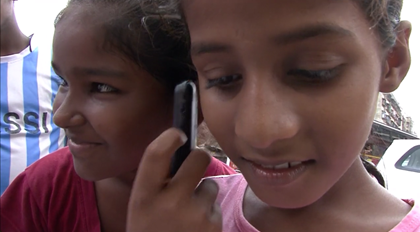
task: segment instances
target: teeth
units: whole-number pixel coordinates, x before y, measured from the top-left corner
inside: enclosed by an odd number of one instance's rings
[[[282,164],[281,164],[274,166],[274,169],[282,169],[289,168],[289,163],[284,163]]]
[[[303,162],[291,162],[290,165],[290,167],[293,167],[301,164]]]
[[[270,165],[262,165],[262,164],[260,165],[264,168],[268,168],[272,169],[276,166]]]
[[[283,163],[278,165],[262,165],[262,164],[260,165],[264,168],[271,169],[284,169],[296,166],[301,164],[301,162],[285,162],[287,163]]]

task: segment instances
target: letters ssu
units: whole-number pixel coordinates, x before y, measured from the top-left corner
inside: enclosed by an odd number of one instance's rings
[[[28,112],[21,116],[14,112],[7,112],[3,117],[3,122],[7,125],[4,127],[4,131],[10,134],[16,134],[21,133],[22,129],[26,130],[26,131],[31,134],[46,133],[50,132],[47,126],[48,112],[43,112],[41,116],[34,112]]]

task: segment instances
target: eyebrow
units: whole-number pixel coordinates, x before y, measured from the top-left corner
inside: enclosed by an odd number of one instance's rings
[[[321,23],[323,24],[315,24],[303,27],[290,32],[284,33],[274,36],[269,40],[276,44],[285,44],[292,43],[300,41],[319,36],[323,36],[330,35],[334,36],[354,38],[356,34],[344,28],[337,25],[331,24]],[[196,56],[207,53],[213,53],[228,52],[233,49],[230,45],[221,43],[213,42],[199,42],[197,43],[192,43],[191,48],[191,55]]]
[[[285,44],[308,39],[313,37],[322,36],[329,36],[327,35],[342,37],[347,37],[354,38],[355,34],[349,30],[334,24],[320,23],[321,24],[316,24],[304,27],[285,34],[281,34],[273,37],[272,40],[276,43]]]
[[[191,46],[191,52],[192,56],[196,56],[201,55],[207,53],[220,53],[227,52],[232,49],[231,48],[229,45],[218,43],[210,43],[201,42],[197,43],[193,43]]]
[[[113,70],[106,68],[99,68],[81,67],[77,67],[73,69],[76,73],[80,73],[84,75],[91,76],[111,77],[121,77],[125,76],[125,72]],[[51,64],[54,70],[54,71],[59,72],[60,69],[59,68],[53,61]]]

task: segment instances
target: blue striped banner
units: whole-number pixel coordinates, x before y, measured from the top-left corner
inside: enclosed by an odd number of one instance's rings
[[[50,134],[50,139],[51,143],[49,152],[51,153],[59,148],[61,144],[60,143],[60,131],[57,126],[53,123],[53,117],[51,117],[50,125],[51,124],[53,128],[53,129]],[[60,85],[60,79],[57,75],[53,70],[51,67],[51,87],[52,91],[51,104],[53,104],[55,98],[59,87]]]
[[[2,118],[0,119],[1,125],[0,138],[1,142],[0,153],[1,162],[0,167],[1,168],[0,173],[0,194],[4,194],[3,193],[9,184],[11,156],[10,155],[11,152],[10,147],[10,134],[5,130],[10,128],[10,125],[5,123],[5,119],[3,118],[8,112],[8,93],[7,89],[8,83],[7,84],[8,63],[2,63],[0,67],[1,72],[0,77],[1,77],[0,84],[0,97],[1,95],[0,103],[1,101],[0,108],[0,114]]]
[[[31,165],[33,162],[37,161],[40,157],[39,138],[41,133],[40,129],[39,121],[39,117],[43,115],[38,115],[39,109],[38,82],[37,72],[38,56],[38,48],[29,55],[24,58],[23,63],[24,70],[22,70],[23,74],[23,90],[24,107],[25,117],[24,119],[25,123],[27,152],[27,166]]]

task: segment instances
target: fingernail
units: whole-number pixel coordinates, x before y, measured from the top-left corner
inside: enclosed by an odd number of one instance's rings
[[[186,133],[181,133],[181,140],[184,145],[187,141],[188,139],[188,137],[184,134]]]

